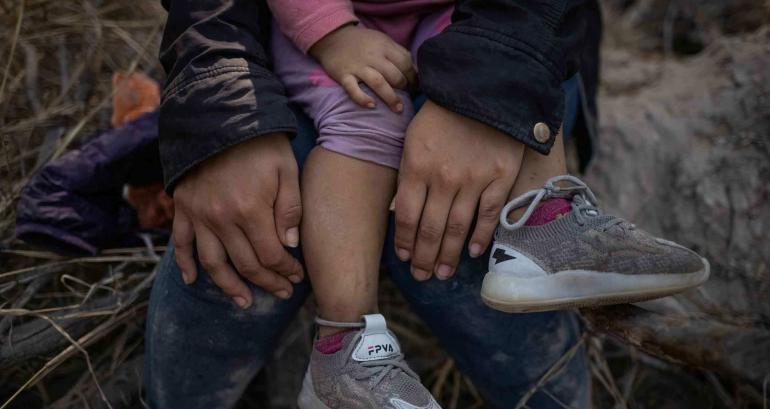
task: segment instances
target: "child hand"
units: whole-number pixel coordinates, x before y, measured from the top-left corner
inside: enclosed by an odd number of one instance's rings
[[[416,72],[409,52],[382,32],[353,25],[349,25],[338,29],[322,38],[310,48],[309,53],[319,61],[330,77],[339,83],[356,103],[364,107],[374,108],[375,100],[360,88],[359,82],[363,82],[370,88],[395,112],[402,112],[403,104],[392,88],[404,89],[416,83]]]

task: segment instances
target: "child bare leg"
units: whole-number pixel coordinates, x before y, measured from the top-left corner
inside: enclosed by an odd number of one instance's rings
[[[396,172],[400,163],[405,131],[414,113],[409,93],[390,86],[414,79],[409,52],[382,33],[349,24],[324,37],[305,54],[299,50],[273,25],[272,48],[276,72],[285,86],[290,100],[300,106],[313,121],[318,133],[317,146],[305,161],[302,180],[303,217],[301,227],[301,239],[307,268],[317,301],[319,328],[297,405],[303,409],[332,408],[391,408],[414,407],[441,409],[404,360],[397,338],[388,328],[384,317],[377,313],[377,279],[389,208],[395,190]]]
[[[327,150],[316,146],[306,161],[302,177],[303,221],[301,225],[302,246],[308,273],[312,283],[320,317],[327,320],[343,322],[358,322],[363,315],[377,312],[377,281],[384,238],[387,226],[388,206],[394,193],[396,177],[394,169]],[[323,336],[339,331],[339,329],[321,326],[318,335]]]
[[[323,143],[312,151],[305,163],[302,180],[303,220],[301,224],[301,236],[306,268],[313,286],[318,308],[318,333],[298,401],[300,409],[348,407],[407,408],[441,408],[406,363],[395,335],[389,331],[384,316],[374,313],[377,308],[377,278],[387,223],[388,208],[395,189],[396,173],[394,168],[347,156],[325,148]]]

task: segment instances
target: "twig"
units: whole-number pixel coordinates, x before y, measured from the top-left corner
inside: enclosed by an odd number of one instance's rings
[[[448,409],[456,409],[458,404],[460,393],[460,381],[462,376],[459,370],[455,369],[453,372],[453,382],[452,391],[449,402]]]
[[[128,262],[143,263],[141,262],[150,263],[155,262],[157,258],[156,256],[142,256],[135,255],[131,256],[99,256],[75,258],[46,264],[40,266],[36,266],[19,269],[0,274],[0,279],[26,273],[32,271],[40,270],[49,273],[59,271],[64,265],[83,263],[106,263],[128,261]]]
[[[4,72],[2,81],[0,84],[0,104],[3,100],[5,88],[16,47],[24,15],[26,0],[21,0],[19,4],[18,15],[14,32],[11,42],[11,45],[6,66]]]
[[[51,319],[44,315],[39,315],[38,318],[45,320],[72,344],[66,349],[62,353],[76,350],[82,353],[85,359],[88,369],[92,376],[95,384],[101,395],[110,409],[112,408],[103,392],[96,376],[88,353],[80,342],[75,340],[62,328]],[[0,408],[1,409],[6,409],[10,404],[24,390],[33,385],[42,378],[42,371],[44,371],[53,360],[51,360],[16,391]]]
[[[66,34],[62,34],[54,37],[57,45],[57,52],[56,54],[59,67],[60,85],[59,95],[64,96],[66,92],[71,79],[69,71],[69,55],[66,43]]]
[[[50,263],[34,266],[13,270],[9,272],[0,274],[0,279],[20,275],[24,275],[27,277],[44,275],[58,272],[63,270],[64,266],[68,263],[64,262],[57,262],[53,263]],[[16,281],[22,280],[24,279],[16,279]]]
[[[32,281],[24,290],[21,295],[17,298],[13,304],[13,309],[23,308],[30,299],[51,279],[47,276],[39,276]],[[2,334],[6,332],[7,328],[13,323],[14,316],[3,316],[0,322],[0,338],[2,338]]]
[[[40,99],[38,85],[39,81],[38,76],[38,71],[39,55],[36,48],[28,42],[24,41],[19,41],[24,51],[26,72],[25,79],[25,91],[30,106],[34,114],[37,115],[42,112],[43,108]]]
[[[90,332],[78,339],[76,343],[69,346],[49,361],[41,368],[11,396],[0,408],[4,409],[24,390],[33,385],[62,363],[74,353],[79,350],[75,345],[81,349],[100,339],[103,336],[110,332],[136,313],[140,309],[145,307],[148,303],[144,302],[127,311],[108,320]],[[45,317],[41,315],[41,318]]]
[[[471,408],[479,407],[483,404],[483,400],[477,390],[475,386],[468,377],[463,377],[464,381],[469,392],[475,401]]]
[[[440,396],[444,384],[451,370],[454,366],[454,361],[449,357],[438,371],[437,379],[433,386],[431,390],[432,395],[436,397]]]
[[[0,249],[0,254],[4,254],[21,256],[31,258],[55,260],[64,260],[68,258],[50,251],[25,250],[13,249]],[[108,255],[112,256],[117,255],[132,255],[147,250],[157,254],[162,254],[167,250],[167,246],[153,246],[149,249],[145,246],[143,247],[131,247],[119,248],[105,249],[100,253],[103,255]]]
[[[560,372],[571,360],[585,342],[588,333],[584,333],[578,341],[578,342],[565,352],[521,398],[516,404],[515,409],[521,409],[525,408],[528,401],[542,386],[556,374]]]
[[[601,347],[601,340],[597,338],[592,338],[594,347],[589,349],[592,360],[597,364],[591,366],[591,371],[605,388],[610,395],[615,399],[616,404],[622,409],[628,409],[627,403],[623,395],[620,391],[615,382],[606,360],[602,354]]]
[[[561,408],[566,409],[574,409],[565,403],[546,388],[545,387],[541,389],[541,390],[544,394],[550,398],[560,406]]]
[[[705,372],[705,376],[715,389],[716,393],[725,405],[725,407],[731,408],[735,406],[733,399],[729,395],[717,377],[711,372]]]

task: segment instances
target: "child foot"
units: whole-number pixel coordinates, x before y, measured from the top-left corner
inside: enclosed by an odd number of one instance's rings
[[[596,199],[588,186],[574,176],[557,176],[547,181],[543,188],[531,191],[509,202],[503,210],[489,261],[489,271],[484,279],[481,292],[482,299],[489,307],[506,312],[530,312],[636,302],[668,296],[700,285],[709,278],[709,262],[692,251],[673,242],[651,236],[625,220],[603,214],[596,206]],[[548,200],[569,200],[571,211],[566,211],[562,205],[547,206],[546,216],[538,213],[538,203]],[[509,223],[507,217],[511,210],[530,204],[522,218],[515,223]],[[546,217],[547,222],[531,224],[526,222],[534,215]],[[558,182],[562,182],[563,186],[554,186]]]
[[[323,351],[337,350],[327,354],[314,347],[298,400],[299,409],[326,409],[333,408],[356,409],[441,409],[428,391],[420,382],[420,378],[408,366],[404,360],[397,339],[387,328],[384,316],[377,314],[364,316],[360,329],[342,334],[340,348],[324,346]],[[322,325],[335,324],[323,320]],[[337,343],[338,338],[329,342]]]

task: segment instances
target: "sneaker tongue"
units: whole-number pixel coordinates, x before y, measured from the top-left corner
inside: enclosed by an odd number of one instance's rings
[[[378,314],[364,315],[365,328],[362,331],[361,337],[352,355],[353,359],[360,362],[387,359],[400,355],[400,347],[395,337],[388,331],[385,319],[382,315]]]

